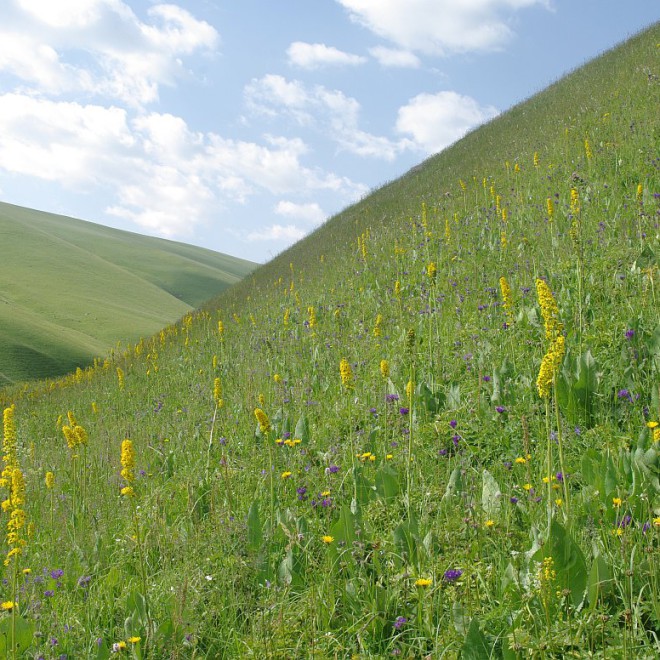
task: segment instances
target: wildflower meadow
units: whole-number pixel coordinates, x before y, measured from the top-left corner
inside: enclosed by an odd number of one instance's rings
[[[501,658],[656,658],[660,653],[660,329],[660,24],[574,72],[351,207],[301,242],[179,322],[61,379],[0,390],[3,419],[2,493],[3,579],[0,597],[0,658]]]

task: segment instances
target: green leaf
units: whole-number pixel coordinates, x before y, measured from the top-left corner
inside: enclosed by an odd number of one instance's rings
[[[263,540],[263,530],[259,512],[258,501],[254,500],[251,505],[248,514],[247,520],[248,546],[251,550],[256,551],[261,547]]]
[[[300,417],[296,425],[295,429],[294,438],[298,438],[302,440],[303,444],[309,442],[310,436],[308,419],[304,412]]]
[[[417,521],[412,515],[410,520],[400,523],[395,529],[393,533],[394,542],[400,555],[407,563],[417,565],[418,555],[417,548],[419,541],[419,533]]]
[[[478,619],[474,616],[468,629],[468,633],[462,648],[461,657],[464,660],[491,660],[493,650],[488,644],[484,635],[480,629]]]
[[[356,538],[355,531],[355,517],[348,506],[344,505],[341,509],[338,519],[331,528],[330,535],[334,537],[336,543],[339,542],[343,542],[347,545],[350,546]]]
[[[32,645],[34,637],[34,632],[35,624],[22,617],[17,615],[14,622],[15,628],[15,648],[17,652],[17,657]],[[12,616],[6,616],[0,622],[0,649],[1,657],[10,657],[12,646]]]
[[[586,591],[588,575],[585,559],[581,549],[561,524],[553,519],[547,541],[535,555],[534,560],[540,563],[547,557],[553,557],[553,568],[556,572],[557,589],[569,591],[574,605],[578,606],[581,602]]]
[[[588,601],[594,609],[598,602],[599,597],[602,599],[614,591],[614,583],[612,571],[607,561],[601,555],[597,555],[594,559],[589,575],[588,582]]]
[[[391,501],[397,496],[400,491],[400,485],[398,472],[390,466],[385,464],[380,467],[376,473],[375,478],[376,491],[381,498],[387,502]]]
[[[488,518],[496,518],[500,512],[501,506],[501,490],[496,480],[487,469],[483,469],[483,475],[482,498],[482,507],[485,513]]]
[[[448,500],[461,493],[463,487],[462,482],[461,467],[455,467],[451,474],[444,494],[442,498],[442,501]]]

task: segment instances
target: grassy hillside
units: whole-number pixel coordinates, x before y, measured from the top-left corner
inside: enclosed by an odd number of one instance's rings
[[[120,341],[131,342],[152,334],[237,281],[254,268],[254,264],[205,249],[129,233],[65,217],[0,203],[0,238],[3,248],[3,257],[0,263],[0,384],[17,381],[59,376],[91,363],[95,357],[104,356]]]
[[[57,381],[3,390],[7,530],[0,643],[32,655],[107,658],[115,652],[150,658],[656,658],[660,650],[660,461],[660,318],[658,264],[660,249],[660,25],[655,25],[366,198],[205,306],[106,363]]]

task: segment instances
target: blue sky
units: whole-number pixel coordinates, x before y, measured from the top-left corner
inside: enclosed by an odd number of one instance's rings
[[[660,18],[659,0],[240,0],[3,0],[0,4],[0,200],[142,233],[178,240],[260,262],[267,261],[343,208],[456,140],[471,130]]]

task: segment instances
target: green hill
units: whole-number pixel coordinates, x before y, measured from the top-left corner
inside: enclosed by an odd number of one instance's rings
[[[0,645],[31,655],[108,658],[124,652],[138,658],[588,658],[656,658],[660,650],[660,280],[660,24],[655,25],[489,123],[340,214],[307,238],[177,323],[74,376],[0,391],[4,414],[5,581],[0,584]]]
[[[119,342],[130,342],[149,336],[239,280],[255,267],[252,263],[205,249],[117,230],[71,218],[0,203],[0,239],[4,251],[0,265],[0,383],[59,376],[87,365],[96,357],[103,357]]]

